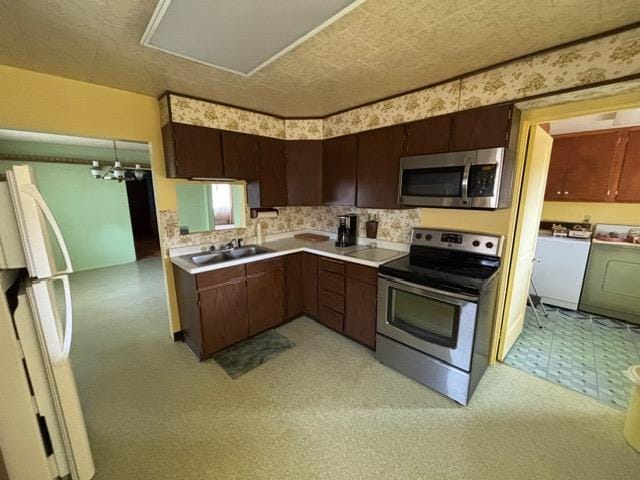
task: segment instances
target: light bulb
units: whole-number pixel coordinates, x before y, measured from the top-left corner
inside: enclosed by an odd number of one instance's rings
[[[120,161],[115,161],[115,164],[112,170],[114,178],[118,180],[120,180],[124,179],[125,173],[124,169],[122,168],[121,163]]]
[[[138,180],[142,180],[144,177],[144,172],[141,168],[141,166],[140,164],[136,164],[134,172],[135,178]]]
[[[91,171],[91,175],[96,179],[100,179],[102,175],[102,171],[99,165],[99,161],[92,161]]]

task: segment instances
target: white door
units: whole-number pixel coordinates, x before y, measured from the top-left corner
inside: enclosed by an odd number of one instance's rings
[[[31,277],[41,279],[73,272],[68,251],[61,232],[53,215],[38,189],[35,173],[29,165],[15,166],[6,172],[11,196],[20,233],[28,270]],[[54,251],[57,245],[64,264],[62,268],[57,267]],[[56,245],[51,243],[50,232],[55,236]]]
[[[540,127],[536,125],[530,127],[525,164],[524,178],[520,200],[512,260],[509,276],[509,281],[498,355],[499,360],[504,359],[522,331],[523,327],[532,269],[532,264],[535,252],[545,192],[547,175],[553,141],[552,137]]]
[[[47,375],[68,464],[71,475],[74,480],[87,480],[93,477],[95,472],[83,415],[77,391],[72,368],[69,357],[73,327],[73,315],[71,294],[68,277],[64,275],[41,281],[32,281],[27,288],[27,292],[34,319],[34,325],[39,337],[44,367]]]

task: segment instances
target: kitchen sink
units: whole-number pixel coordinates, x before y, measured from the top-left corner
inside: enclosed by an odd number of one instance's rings
[[[274,252],[271,249],[258,246],[246,246],[237,249],[193,255],[189,257],[190,261],[197,265],[206,265],[219,263],[237,259],[259,255]]]

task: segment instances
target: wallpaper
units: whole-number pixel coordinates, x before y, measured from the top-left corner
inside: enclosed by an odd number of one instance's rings
[[[640,73],[640,29],[635,29],[612,36],[602,38],[511,63],[461,80],[460,109],[471,108],[548,93],[568,88],[595,83]]]
[[[316,139],[323,139],[323,119],[284,119],[285,137],[287,139],[293,140]]]
[[[551,93],[569,88],[597,83],[640,73],[640,28],[609,36],[509,63],[481,73],[327,117],[323,119],[284,119],[171,94],[171,112],[174,121],[281,138],[296,139],[316,139],[327,138],[420,119],[466,109]],[[589,91],[576,92],[577,99],[592,98]],[[165,121],[169,114],[161,101],[161,115]]]
[[[267,115],[196,99],[169,94],[172,120],[181,123],[204,126],[226,130],[277,138],[284,138],[285,134],[284,123],[282,119]]]
[[[259,220],[264,235],[307,229],[325,231],[329,233],[335,233],[337,229],[337,216],[346,213],[358,213],[360,236],[366,236],[365,223],[370,214],[376,215],[379,222],[377,239],[406,244],[410,243],[411,228],[419,224],[419,209],[391,210],[365,209],[345,207],[280,207],[278,217]],[[161,228],[161,240],[163,249],[204,244],[212,244],[219,245],[237,237],[241,238],[254,236],[258,220],[249,218],[249,212],[247,212],[247,227],[243,229],[227,230],[180,235],[179,230],[179,224],[177,212],[170,210],[161,210],[159,217],[159,221]]]

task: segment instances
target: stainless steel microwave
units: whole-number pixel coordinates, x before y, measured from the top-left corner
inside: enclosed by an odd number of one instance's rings
[[[405,206],[417,206],[483,209],[496,209],[509,207],[511,201],[515,163],[514,152],[505,148],[492,148],[479,150],[405,157],[401,157],[399,177],[398,204]]]

